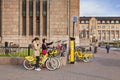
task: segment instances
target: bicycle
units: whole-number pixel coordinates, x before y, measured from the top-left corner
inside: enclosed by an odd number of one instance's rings
[[[57,69],[58,65],[58,63],[56,59],[48,57],[48,54],[44,55],[42,54],[41,53],[40,58],[39,64],[42,69],[43,65],[45,65],[48,70],[52,71]],[[33,56],[26,56],[24,62],[23,60],[23,65],[25,69],[30,70],[34,69],[35,67],[36,62],[36,58]]]
[[[60,63],[60,58],[61,56],[65,56],[64,54],[66,54],[66,47],[64,45],[66,44],[64,42],[66,42],[66,40],[65,41],[61,41],[61,40],[56,41],[55,43],[57,44],[55,46],[48,48],[49,51],[48,51],[49,57],[52,57],[57,60],[58,63],[58,67],[57,68],[60,68],[61,63]],[[61,42],[62,42],[62,43]],[[61,43],[61,44],[60,43]]]
[[[84,62],[92,62],[94,58],[94,54],[92,53],[82,52],[83,50],[82,51],[80,47],[76,47],[75,50],[74,54],[75,52],[75,59],[78,60],[82,60]]]

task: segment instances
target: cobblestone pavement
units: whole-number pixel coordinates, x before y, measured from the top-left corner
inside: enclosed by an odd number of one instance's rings
[[[74,64],[68,64],[65,66],[64,66],[57,70],[53,71],[48,71],[47,69],[43,69],[39,72],[33,70],[29,71],[24,69],[23,66],[13,65],[0,65],[0,80],[120,80],[120,51],[119,51],[115,49],[111,49],[110,53],[108,54],[107,54],[105,49],[103,49],[99,48],[97,54],[95,54],[95,58],[93,62],[88,63],[78,62]]]

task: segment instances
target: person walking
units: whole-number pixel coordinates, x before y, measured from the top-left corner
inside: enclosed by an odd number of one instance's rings
[[[110,47],[110,45],[108,43],[106,46],[107,53],[109,53]]]
[[[40,44],[39,39],[40,38],[36,37],[32,40],[32,47],[34,55],[36,58],[35,70],[38,71],[40,71],[41,70],[39,64],[40,57],[39,59],[40,53],[39,54]]]
[[[98,42],[97,38],[95,41],[94,48],[94,53],[97,53]]]

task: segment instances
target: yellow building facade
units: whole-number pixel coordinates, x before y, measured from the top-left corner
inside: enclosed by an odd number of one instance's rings
[[[100,42],[104,41],[105,42],[110,42],[119,41],[120,39],[120,17],[80,17],[80,18],[79,22],[80,20],[79,28],[80,38],[92,39],[90,38],[95,37]]]

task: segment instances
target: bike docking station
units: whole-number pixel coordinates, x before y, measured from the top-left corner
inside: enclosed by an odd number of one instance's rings
[[[75,43],[75,38],[74,37],[70,37],[70,43],[69,52],[70,50],[69,58],[69,62],[70,64],[74,64],[75,60],[74,56],[75,54],[74,55]]]
[[[74,31],[75,27],[74,26],[75,26],[75,22],[79,21],[78,20],[78,17],[77,16],[73,16],[72,19],[73,23],[73,32],[72,37],[70,37],[69,45],[70,43],[69,50],[69,62],[70,64],[74,64],[75,62],[75,53],[74,52],[75,48],[75,44]]]

